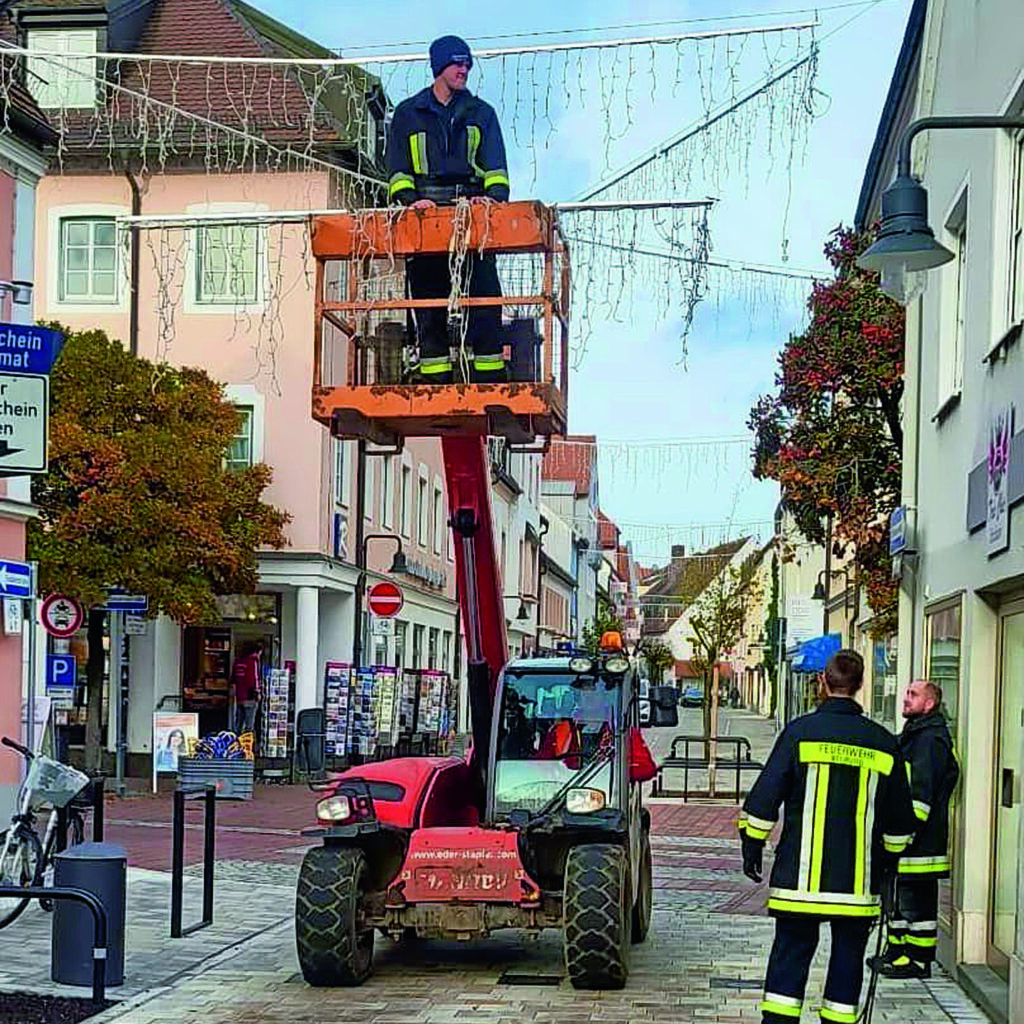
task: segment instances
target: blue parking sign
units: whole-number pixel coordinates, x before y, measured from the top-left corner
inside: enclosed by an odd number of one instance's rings
[[[72,655],[52,655],[47,655],[46,676],[46,682],[47,688],[63,688],[74,687],[77,679],[77,667],[76,658]]]

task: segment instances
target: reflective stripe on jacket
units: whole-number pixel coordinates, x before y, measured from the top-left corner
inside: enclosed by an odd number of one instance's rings
[[[408,204],[437,187],[449,186],[504,202],[509,199],[509,181],[504,143],[496,114],[490,105],[467,91],[454,93],[446,106],[442,105],[429,87],[398,105],[391,123],[386,151],[390,202]]]
[[[899,746],[905,760],[918,827],[913,842],[899,862],[898,870],[901,875],[936,878],[948,876],[951,868],[949,856],[949,807],[952,794],[959,778],[959,769],[953,749],[953,744],[944,715],[937,709],[928,714],[908,719],[899,738]]]
[[[912,841],[916,820],[904,766],[895,736],[865,717],[855,699],[832,697],[814,712],[796,719],[781,734],[766,765],[745,800],[739,826],[749,838],[764,842],[774,827],[784,804],[783,824],[771,874],[768,907],[773,914],[799,913],[821,916],[875,916],[879,913],[883,863],[902,853]]]

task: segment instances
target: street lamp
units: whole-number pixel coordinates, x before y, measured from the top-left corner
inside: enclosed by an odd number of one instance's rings
[[[818,575],[812,595],[812,601],[823,601],[823,635],[828,633],[828,618],[829,614],[828,603],[830,596],[830,580],[841,575],[844,581],[843,598],[843,610],[845,614],[849,607],[848,596],[850,588],[850,575],[845,568],[832,570],[822,570]],[[852,642],[852,623],[849,627]]]
[[[382,539],[396,542],[397,549],[388,572],[393,575],[407,572],[407,563],[400,537],[392,534],[369,534],[361,538],[357,551],[359,571],[354,596],[353,664],[360,667],[363,651],[363,627],[362,620],[366,586],[366,570],[368,541]],[[356,513],[361,517],[363,512],[359,508]]]
[[[911,173],[911,145],[917,134],[930,129],[978,129],[991,128],[1014,129],[1024,128],[1024,118],[993,115],[930,117],[918,119],[908,126],[900,142],[896,178],[882,196],[882,216],[878,238],[856,261],[860,268],[881,274],[880,290],[905,306],[923,289],[925,272],[953,260],[955,255],[936,240],[928,222],[928,192]]]
[[[32,301],[33,283],[31,282],[19,280],[12,281],[0,280],[0,296],[6,294],[10,294],[14,304],[21,305],[30,305]]]
[[[515,618],[519,621],[526,621],[531,617],[527,606],[527,602],[532,602],[537,599],[531,595],[514,594],[516,595],[505,595],[503,600],[512,600],[519,599],[519,605]]]
[[[408,570],[408,565],[400,537],[392,534],[371,534],[365,536],[362,541],[363,555],[362,566],[366,566],[366,549],[370,540],[381,539],[395,541],[397,549],[389,569],[389,574],[405,574]]]

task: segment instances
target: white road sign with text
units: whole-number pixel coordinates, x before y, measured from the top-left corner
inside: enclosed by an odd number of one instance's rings
[[[48,378],[43,376],[8,374],[0,374],[0,473],[44,473],[47,469],[48,404]]]

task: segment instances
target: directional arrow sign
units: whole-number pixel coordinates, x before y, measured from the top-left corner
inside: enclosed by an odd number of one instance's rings
[[[48,377],[0,373],[0,474],[7,475],[22,473],[45,473],[47,469],[48,410]]]
[[[33,591],[31,566],[27,563],[14,561],[0,560],[0,595],[7,597],[16,597],[27,598],[32,597]]]

